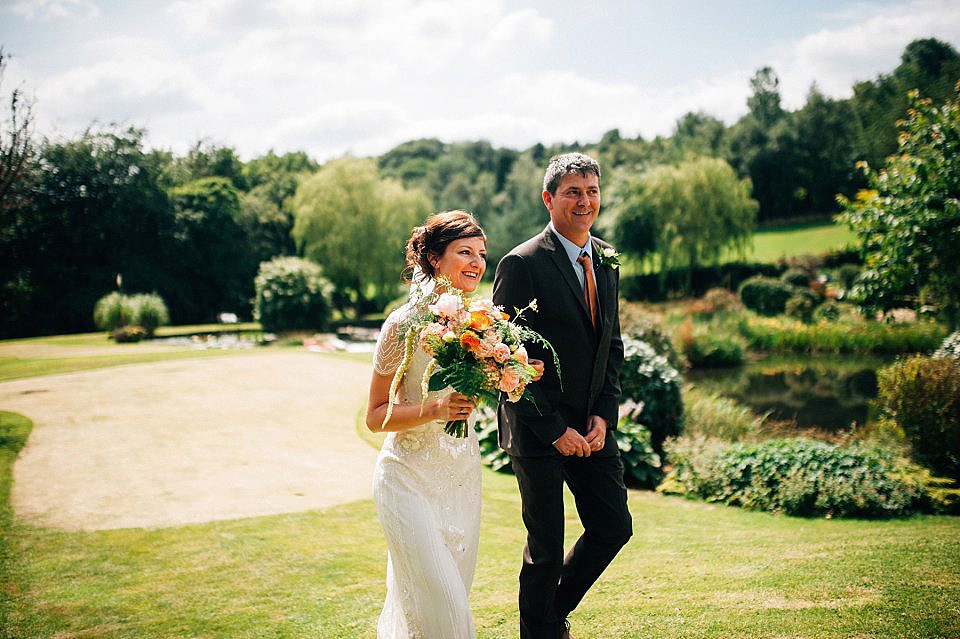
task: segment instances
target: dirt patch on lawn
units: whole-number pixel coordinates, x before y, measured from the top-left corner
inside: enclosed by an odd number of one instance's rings
[[[258,353],[247,355],[129,365],[99,370],[0,382],[0,408],[29,416],[36,426],[14,466],[13,506],[16,516],[30,523],[57,528],[91,530],[130,527],[153,527],[308,510],[370,497],[376,451],[356,436],[355,419],[365,403],[371,364],[306,352]]]

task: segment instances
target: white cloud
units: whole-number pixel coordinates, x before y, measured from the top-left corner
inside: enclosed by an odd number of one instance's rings
[[[8,7],[12,13],[29,20],[76,19],[89,19],[98,16],[100,12],[98,6],[89,0],[18,0]]]
[[[174,63],[134,54],[123,58],[99,63],[89,67],[77,68],[51,78],[37,89],[39,107],[44,111],[67,115],[67,122],[83,126],[94,120],[103,121],[148,121],[158,116],[176,115],[201,109],[210,102],[210,94],[190,70]]]
[[[836,97],[850,97],[854,82],[873,79],[880,73],[890,73],[899,63],[900,56],[907,44],[918,38],[934,37],[950,42],[960,42],[960,8],[954,0],[917,0],[880,10],[865,20],[837,28],[823,30],[809,35],[791,44],[779,57],[774,66],[780,78],[784,103],[788,108],[797,108],[802,105],[811,84],[815,82],[823,93]]]

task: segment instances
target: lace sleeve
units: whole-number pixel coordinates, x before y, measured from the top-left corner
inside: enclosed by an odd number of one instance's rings
[[[391,375],[396,371],[403,359],[403,347],[399,342],[398,325],[401,313],[399,309],[391,314],[384,323],[377,341],[374,359],[374,371],[382,375]]]

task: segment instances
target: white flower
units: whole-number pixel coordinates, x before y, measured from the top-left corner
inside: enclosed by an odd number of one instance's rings
[[[428,309],[434,314],[452,318],[457,318],[462,307],[462,298],[458,295],[450,293],[442,293],[435,304],[429,305]]]

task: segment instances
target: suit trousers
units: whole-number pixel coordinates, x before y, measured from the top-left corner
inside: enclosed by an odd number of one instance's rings
[[[605,450],[588,457],[554,455],[543,457],[511,457],[512,466],[518,481],[522,502],[522,518],[528,533],[520,576],[520,635],[522,639],[556,639],[565,618],[579,603],[588,590],[632,535],[632,519],[627,507],[627,497],[623,477],[623,466],[613,433],[608,433]],[[563,483],[571,489],[584,532],[564,558],[564,518]]]

